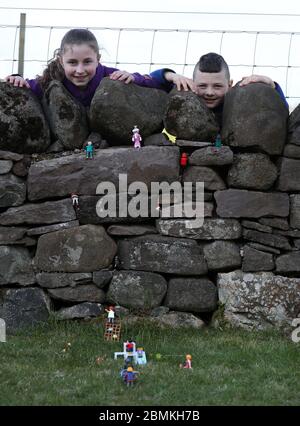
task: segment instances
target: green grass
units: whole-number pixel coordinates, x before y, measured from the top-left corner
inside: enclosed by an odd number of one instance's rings
[[[0,343],[0,405],[37,405],[155,406],[248,405],[300,405],[300,345],[274,331],[270,332],[248,332],[235,329],[216,330],[210,329],[199,331],[188,329],[175,330],[170,328],[164,329],[155,327],[146,322],[142,322],[137,326],[123,326],[122,338],[121,342],[107,342],[103,340],[103,330],[102,323],[98,321],[58,322],[52,320],[45,325],[25,330],[7,338],[7,343]],[[147,365],[135,367],[141,373],[134,387],[127,389],[118,373],[123,365],[123,359],[113,360],[114,351],[122,351],[122,342],[128,338],[133,338],[138,345],[145,348],[148,361]],[[186,353],[193,354],[192,370],[179,369],[179,363],[184,361]],[[71,342],[71,348],[66,352],[62,352],[67,342]],[[99,364],[95,363],[97,356],[107,357]],[[161,359],[157,360],[156,353],[161,354]]]

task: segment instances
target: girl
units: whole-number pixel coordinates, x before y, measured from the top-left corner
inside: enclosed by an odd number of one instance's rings
[[[122,81],[126,84],[133,83],[142,86],[161,89],[168,92],[173,87],[173,83],[168,83],[164,78],[164,73],[171,70],[163,69],[158,71],[154,78],[136,73],[131,73],[113,68],[104,66],[99,63],[100,56],[98,43],[93,33],[86,29],[72,29],[66,33],[61,42],[60,48],[55,51],[54,57],[48,64],[47,68],[44,70],[43,75],[31,80],[25,79],[19,75],[14,74],[5,78],[7,82],[17,87],[25,87],[29,88],[41,99],[50,82],[53,80],[61,81],[70,94],[81,103],[85,107],[89,106],[96,90],[103,78],[109,76],[110,79]]]

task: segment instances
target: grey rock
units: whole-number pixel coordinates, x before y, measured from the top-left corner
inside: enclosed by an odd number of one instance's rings
[[[18,240],[22,239],[25,234],[27,229],[26,228],[12,227],[6,227],[0,226],[0,245],[4,245],[8,243],[16,242]]]
[[[184,239],[165,237],[157,235],[145,236],[119,241],[118,248],[118,254],[120,262],[120,267],[124,269],[128,269],[187,275],[201,275],[207,273],[207,266],[201,249],[196,242]]]
[[[239,218],[239,217],[250,218],[258,218],[271,215],[283,217],[287,217],[289,213],[289,199],[287,194],[277,193],[268,193],[253,191],[234,189],[230,189],[222,191],[216,191],[214,195],[217,205],[217,214],[222,217]]]
[[[40,235],[60,230],[65,229],[71,228],[79,226],[79,221],[77,220],[72,220],[72,221],[45,226],[39,227],[31,228],[27,230],[27,235],[32,236],[36,235]],[[1,222],[1,218],[0,216],[0,220]]]
[[[263,251],[258,250],[250,246],[246,245],[243,249],[243,257],[242,270],[245,272],[270,271],[274,269],[275,267],[273,256],[271,253],[267,253]]]
[[[22,206],[8,209],[8,210],[0,215],[0,224],[5,225],[12,225],[27,224],[31,225],[50,224],[71,221],[73,221],[77,218],[73,208],[71,199],[65,199],[67,200],[52,201],[36,204],[38,203],[29,203]]]
[[[0,126],[1,130],[0,139],[0,149],[11,151],[18,153],[24,153],[45,152],[50,143],[50,134],[48,125],[45,118],[40,104],[38,100],[32,92],[26,88],[13,87],[5,82],[0,82]]]
[[[9,173],[10,174],[0,175],[0,207],[4,207],[17,206],[21,205],[25,201],[26,195],[26,183],[20,178],[13,175]]]
[[[152,146],[150,145],[159,146],[174,146],[174,144],[168,140],[166,136],[162,133],[158,133],[149,136],[145,138],[144,142],[144,146]]]
[[[267,190],[271,188],[277,178],[277,168],[275,165],[266,154],[258,153],[242,153],[242,154],[235,154],[233,163],[228,172],[227,178],[227,182],[230,187],[251,189],[258,190]]]
[[[252,247],[257,250],[265,252],[279,255],[281,252],[280,250],[273,247],[267,246],[263,244],[251,242],[250,243],[249,241],[248,246]]]
[[[300,146],[299,146],[292,144],[287,144],[284,148],[283,156],[298,159],[300,159]]]
[[[150,312],[150,316],[156,317],[160,317],[168,313],[171,310],[168,307],[164,306],[159,306],[155,308]]]
[[[205,104],[197,95],[192,92],[178,91],[177,89],[173,89],[170,93],[164,119],[164,125],[167,131],[179,139],[195,141],[204,141],[213,142],[218,134],[219,126],[214,116],[213,112],[208,109]]]
[[[279,191],[292,192],[296,191],[300,191],[300,160],[288,158],[283,157],[281,163],[279,175],[278,183],[277,187]]]
[[[132,271],[122,271],[118,272],[115,272],[109,287],[107,294],[107,300],[113,303],[119,304],[128,308],[137,309],[151,309],[160,305],[167,291],[167,281],[160,275],[152,272]]]
[[[28,179],[28,198],[32,201],[39,200],[44,198],[63,197],[70,196],[71,192],[75,192],[79,195],[96,195],[96,187],[102,182],[109,182],[115,186],[117,193],[119,190],[119,174],[127,175],[127,184],[137,181],[144,182],[149,189],[152,182],[166,182],[171,183],[179,180],[179,149],[175,147],[149,147],[151,146],[137,150],[130,148],[113,148],[97,151],[92,160],[86,160],[82,154],[75,154],[50,160],[45,160],[32,164],[29,170]],[[126,188],[125,178],[122,182]]]
[[[284,328],[292,323],[290,322],[299,315],[300,305],[300,279],[292,279],[273,274],[272,272],[244,273],[240,270],[232,272],[218,274],[219,301],[223,304],[225,309],[224,314],[225,318],[234,326],[241,327],[248,329],[261,330],[269,328]]]
[[[29,253],[28,249],[24,247],[0,246],[0,285],[17,284],[22,286],[26,286],[31,285],[35,283],[35,279],[34,272],[32,266],[32,260]]]
[[[43,102],[43,107],[49,123],[51,131],[55,139],[58,139],[66,150],[78,148],[81,148],[89,133],[86,111],[84,107],[79,102],[74,99],[61,82],[56,80],[52,80],[45,91]]]
[[[288,142],[292,144],[299,145],[300,145],[300,105],[298,105],[292,112],[289,117],[288,124]]]
[[[226,185],[223,180],[218,174],[218,173],[211,168],[202,166],[191,166],[186,169],[183,174],[183,182],[204,182],[204,189],[210,191],[221,190],[226,188]]]
[[[189,278],[173,278],[168,283],[168,290],[163,304],[173,310],[193,312],[210,312],[215,310],[217,305],[217,290],[215,285],[207,278]]]
[[[243,87],[236,85],[226,94],[224,104],[223,112],[222,141],[227,145],[234,147],[254,147],[259,149],[270,155],[281,155],[286,138],[287,128],[288,110],[277,92],[266,84],[260,83],[256,83],[247,85]]]
[[[111,280],[113,276],[113,272],[108,270],[102,270],[98,271],[94,271],[92,275],[92,280],[95,285],[99,288],[103,288],[110,283]]]
[[[14,163],[12,170],[13,174],[19,177],[26,177],[28,174],[29,168],[31,164],[31,156],[27,155],[24,155],[23,159]]]
[[[157,220],[156,223],[157,228],[160,234],[171,236],[205,240],[224,239],[224,240],[231,239],[237,239],[241,237],[242,231],[240,223],[235,219],[226,219],[208,218],[204,220],[203,225],[197,226],[195,222],[193,228],[188,227],[187,225],[192,223],[192,220],[188,221],[183,219]]]
[[[170,311],[164,315],[157,317],[151,318],[151,321],[155,323],[158,326],[163,327],[177,328],[201,329],[205,328],[205,323],[201,319],[190,313],[186,312]]]
[[[57,318],[61,320],[65,320],[85,318],[95,317],[100,316],[103,312],[104,314],[104,307],[100,304],[98,303],[85,302],[66,308],[61,309],[58,311],[56,313]]]
[[[233,153],[230,148],[231,147],[225,146],[221,146],[220,148],[216,148],[212,146],[208,146],[208,147],[196,150],[190,155],[189,160],[189,165],[206,166],[222,166],[230,164],[233,162]]]
[[[243,235],[244,239],[252,241],[271,246],[272,247],[278,248],[286,250],[291,250],[292,248],[290,244],[288,239],[284,236],[277,235],[265,233],[260,231],[244,229],[243,231]]]
[[[291,194],[290,197],[290,225],[292,228],[296,228],[300,229],[300,194]]]
[[[163,115],[167,100],[167,95],[163,90],[145,88],[133,84],[127,85],[122,82],[117,81],[113,81],[108,78],[104,78],[98,87],[91,103],[90,112],[90,117],[91,129],[101,134],[110,144],[125,145],[132,145],[132,128],[137,125],[143,140],[147,137],[162,130]]]
[[[300,266],[300,251],[296,251],[291,253],[287,253],[277,257],[276,262],[276,272],[279,273],[287,274],[292,273],[297,273],[299,278]]]
[[[104,303],[105,299],[105,295],[104,291],[100,289],[96,286],[92,284],[84,284],[79,286],[71,287],[65,287],[52,289],[48,289],[48,292],[53,299],[57,299],[62,301],[71,302],[91,302]]]
[[[41,287],[53,289],[51,288],[67,287],[65,286],[73,287],[84,284],[91,283],[92,279],[92,273],[53,273],[41,272],[36,274],[36,279],[38,283]]]
[[[3,160],[20,161],[23,159],[24,155],[13,152],[8,151],[0,150],[0,159]]]
[[[230,241],[225,241],[219,240],[205,245],[203,249],[205,258],[207,262],[208,268],[211,271],[223,271],[235,269],[239,268],[241,265],[241,259],[239,246],[235,243]]]
[[[117,249],[115,242],[107,235],[103,227],[92,225],[84,225],[79,227],[58,231],[42,235],[39,239],[34,262],[36,269],[49,272],[89,272],[108,267],[111,263],[116,253]]]
[[[153,226],[149,225],[112,225],[108,227],[107,232],[109,235],[120,236],[136,236],[150,234],[155,234],[159,231]]]
[[[6,174],[10,172],[13,166],[13,162],[10,160],[0,160],[0,175],[2,174]]]
[[[288,219],[278,218],[272,218],[266,217],[268,218],[262,218],[258,219],[259,223],[260,223],[264,225],[270,226],[274,228],[285,230],[288,230],[289,228],[289,224],[287,220]]]
[[[50,310],[50,299],[41,288],[30,288],[15,289],[9,288],[0,290],[0,316],[6,321],[7,331],[10,332],[14,332],[25,327],[29,327],[37,325],[39,323],[48,321]]]
[[[272,227],[267,225],[264,225],[253,221],[245,220],[241,220],[243,221],[241,223],[244,228],[252,229],[256,229],[255,230],[268,233],[272,233]]]

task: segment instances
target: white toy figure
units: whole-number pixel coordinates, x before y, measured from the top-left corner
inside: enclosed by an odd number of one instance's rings
[[[134,147],[135,149],[139,149],[141,148],[141,144],[142,138],[139,132],[139,130],[136,125],[135,125],[132,131],[133,134],[132,139],[133,144],[134,142]]]

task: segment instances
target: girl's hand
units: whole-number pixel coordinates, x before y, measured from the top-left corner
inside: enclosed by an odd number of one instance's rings
[[[175,85],[176,85],[178,91],[182,90],[186,91],[190,90],[196,93],[196,88],[194,83],[193,80],[181,75],[171,72],[167,71],[164,75],[165,79],[170,82],[171,82]]]
[[[244,86],[248,84],[255,83],[264,83],[271,86],[271,87],[275,89],[275,85],[274,81],[270,78],[266,76],[258,75],[249,75],[251,76],[243,77],[240,83],[239,84],[240,86]]]
[[[123,71],[119,70],[118,71],[114,71],[111,75],[110,73],[110,79],[115,80],[123,81],[126,84],[128,84],[134,81],[134,76],[128,72],[127,71]]]
[[[12,75],[8,76],[5,79],[6,82],[16,87],[25,87],[30,89],[30,85],[29,84],[23,77],[19,76],[10,76]]]

